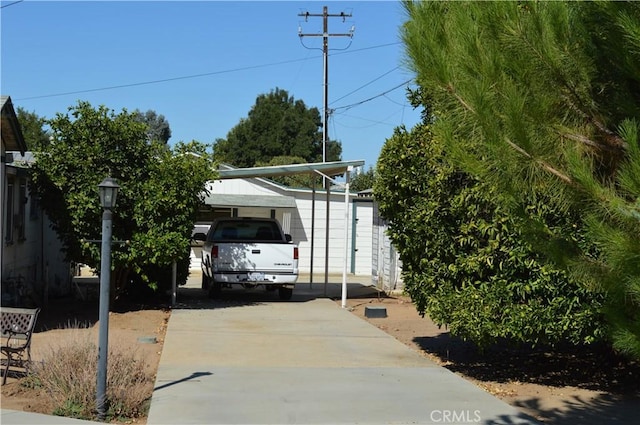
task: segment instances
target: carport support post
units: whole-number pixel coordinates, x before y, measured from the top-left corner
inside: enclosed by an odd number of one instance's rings
[[[172,264],[172,306],[175,306],[177,299],[176,301],[177,295],[177,262],[174,260]]]
[[[328,296],[327,295],[328,278],[329,258],[329,252],[330,222],[330,191],[331,181],[325,177],[324,179],[326,191],[326,212],[325,235],[325,268],[324,291],[324,297]]]
[[[350,179],[350,175],[352,168],[351,166],[348,166],[346,171],[345,192],[345,203],[344,208],[345,212],[344,233],[344,254],[342,286],[342,301],[341,305],[343,309],[347,307],[346,299],[347,301],[347,283],[348,251],[349,231],[348,233],[349,223],[349,197]]]
[[[311,234],[310,257],[310,280],[309,284],[311,290],[313,282],[314,264],[314,251],[315,229],[315,209],[316,187],[316,174],[312,174],[312,200],[311,223]]]

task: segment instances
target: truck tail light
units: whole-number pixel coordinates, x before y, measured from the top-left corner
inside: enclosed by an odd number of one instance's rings
[[[293,254],[294,260],[298,260],[299,258],[299,251],[298,247],[294,247],[294,251]]]
[[[217,259],[218,257],[219,251],[219,247],[216,245],[214,245],[213,244],[211,253],[212,257]]]

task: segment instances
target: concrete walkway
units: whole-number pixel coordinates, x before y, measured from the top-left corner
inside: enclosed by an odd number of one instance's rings
[[[94,425],[105,424],[100,422],[94,422],[70,418],[58,416],[40,414],[31,412],[19,411],[4,409],[0,409],[0,423],[5,425],[9,424],[14,425]]]
[[[193,278],[187,286],[179,289],[177,306],[170,318],[148,419],[148,424],[438,424],[446,423],[521,424],[536,423],[517,410],[449,371],[428,360],[384,332],[355,316],[324,295],[340,298],[340,284],[297,284],[292,301],[280,302],[274,293],[231,290],[223,293],[220,300],[209,300],[199,288],[199,281]],[[371,289],[357,283],[349,283],[350,298]]]

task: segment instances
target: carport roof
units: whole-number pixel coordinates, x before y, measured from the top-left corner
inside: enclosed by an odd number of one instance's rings
[[[221,207],[252,207],[275,208],[296,208],[295,198],[290,196],[256,195],[221,194],[211,193],[205,199],[205,204]]]
[[[280,176],[303,174],[312,174],[316,173],[331,177],[342,175],[351,167],[359,167],[364,165],[365,160],[354,160],[352,161],[341,161],[317,163],[296,164],[288,165],[245,168],[220,169],[218,179],[246,178]]]

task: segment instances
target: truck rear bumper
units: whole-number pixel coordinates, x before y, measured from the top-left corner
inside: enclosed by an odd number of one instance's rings
[[[231,284],[238,283],[238,284],[245,283],[268,285],[276,285],[293,288],[297,280],[298,276],[297,274],[284,274],[255,272],[249,273],[229,272],[231,273],[214,273],[213,280],[216,282]]]

